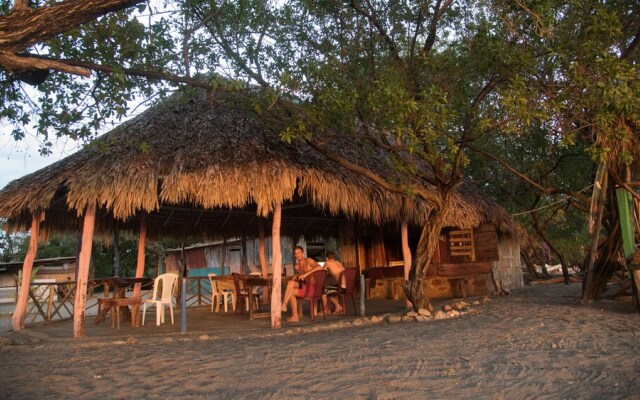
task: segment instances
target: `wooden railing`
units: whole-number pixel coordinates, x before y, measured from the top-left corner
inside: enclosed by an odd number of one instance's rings
[[[187,277],[187,307],[194,307],[206,305],[211,305],[211,288],[209,285],[209,277]],[[203,280],[205,283],[203,286]]]
[[[42,321],[67,320],[73,318],[73,305],[77,284],[75,280],[65,282],[39,282],[30,284],[29,300],[25,322],[30,323],[36,322],[40,317]],[[209,285],[208,277],[188,277],[187,282],[187,307],[194,307],[211,305],[211,289]],[[100,285],[91,279],[88,284],[86,310],[97,310],[97,302],[91,300],[99,297],[107,296],[104,285]],[[150,298],[152,294],[152,286],[143,287],[142,299]],[[177,305],[180,306],[180,289],[177,295]]]

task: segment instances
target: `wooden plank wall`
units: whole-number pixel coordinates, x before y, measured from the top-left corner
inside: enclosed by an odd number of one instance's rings
[[[508,237],[505,235],[500,235],[498,242],[499,260],[491,262],[492,268],[496,281],[502,283],[502,288],[511,290],[524,287],[522,268],[520,261],[520,248],[518,240]],[[495,290],[491,281],[489,281],[490,290]]]

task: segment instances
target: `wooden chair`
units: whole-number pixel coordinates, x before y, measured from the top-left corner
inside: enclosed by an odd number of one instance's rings
[[[326,271],[322,270],[319,270],[307,276],[305,280],[305,284],[307,287],[304,296],[296,296],[297,298],[309,301],[309,310],[312,322],[314,320],[316,306],[319,300],[322,305],[323,317],[326,320],[326,311],[322,302],[323,289],[326,276]]]
[[[175,273],[164,273],[155,278],[154,282],[152,298],[144,301],[143,310],[142,325],[144,325],[146,314],[146,309],[148,304],[154,305],[156,308],[156,324],[159,325],[164,322],[164,304],[169,305],[171,318],[171,323],[174,324],[173,307],[173,293],[178,280],[178,275]],[[158,286],[161,285],[162,289],[161,297],[158,299]]]
[[[237,315],[239,309],[241,314],[244,312],[244,306],[249,312],[249,305],[248,301],[256,301],[256,309],[260,308],[259,307],[259,296],[254,293],[248,293],[245,286],[244,280],[242,275],[237,273],[232,273],[235,289],[236,306],[235,309]]]
[[[211,312],[213,312],[214,304],[216,305],[215,311],[218,312],[220,308],[220,301],[223,300],[224,304],[224,311],[227,312],[228,310],[228,300],[229,296],[233,297],[233,293],[228,290],[219,290],[217,281],[212,278],[217,275],[209,272],[208,276],[210,281],[211,287]]]

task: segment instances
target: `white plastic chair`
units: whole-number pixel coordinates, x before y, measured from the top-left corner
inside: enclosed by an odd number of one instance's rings
[[[211,312],[213,312],[214,303],[216,306],[216,312],[219,312],[220,306],[220,300],[222,299],[224,303],[224,311],[227,312],[228,310],[228,300],[231,295],[232,300],[233,302],[233,293],[228,290],[224,290],[220,291],[218,289],[218,282],[212,278],[217,275],[213,273],[209,273],[208,276],[210,281],[211,287]]]
[[[174,273],[164,273],[155,278],[153,289],[153,295],[151,299],[145,299],[143,306],[143,314],[142,325],[144,325],[146,313],[147,304],[155,305],[156,309],[156,323],[159,327],[160,323],[164,323],[164,305],[168,304],[170,309],[171,319],[171,323],[174,324],[173,307],[173,293],[178,280],[178,274]],[[160,282],[162,286],[162,291],[161,296],[158,300],[158,285]]]

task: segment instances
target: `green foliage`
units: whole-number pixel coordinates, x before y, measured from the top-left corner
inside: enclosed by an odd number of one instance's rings
[[[12,234],[5,231],[5,220],[0,218],[0,262],[8,262],[16,260],[18,250],[22,241],[22,236],[17,234]]]
[[[125,68],[152,71],[169,71],[176,66],[179,55],[174,52],[175,44],[168,21],[153,17],[154,10],[150,9],[146,15],[141,15],[144,6],[110,14],[38,45],[29,51],[59,59],[80,60],[84,62],[113,67],[114,73],[94,72],[91,78],[81,78],[68,74],[53,72],[35,91],[26,84],[14,79],[10,72],[0,69],[0,118],[12,124],[13,128],[12,135],[17,141],[33,130],[44,139],[45,147],[50,145],[49,137],[70,137],[74,139],[88,139],[101,131],[106,122],[120,119],[128,115],[129,109],[136,99],[154,96],[160,97],[168,89],[165,83],[127,75],[123,72]],[[8,2],[3,2],[3,8],[8,7]]]

